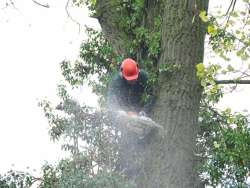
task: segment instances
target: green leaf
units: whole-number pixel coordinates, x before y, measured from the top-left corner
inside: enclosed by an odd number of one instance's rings
[[[206,14],[206,10],[205,12],[204,10],[200,12],[199,16],[203,22],[208,22],[209,20]]]
[[[238,13],[234,11],[233,12],[232,11],[230,15],[233,17],[239,17]]]
[[[90,0],[92,6],[95,6],[96,2],[96,0]]]
[[[215,141],[213,144],[215,148],[219,148],[220,146],[220,144],[219,144]]]
[[[228,71],[230,72],[234,71],[234,67],[233,67],[230,65],[228,65],[227,68]]]
[[[205,68],[203,64],[204,63],[200,63],[196,65],[197,73],[198,78],[201,79],[205,76]]]
[[[209,34],[213,36],[217,34],[217,30],[215,26],[213,25],[209,25],[207,28],[208,35]]]

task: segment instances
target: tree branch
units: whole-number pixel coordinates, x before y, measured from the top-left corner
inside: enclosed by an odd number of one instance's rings
[[[218,123],[222,123],[227,125],[229,123],[225,120],[225,116],[224,118],[219,111],[217,110],[219,109],[214,108],[211,106],[207,104],[205,104],[200,107],[203,107],[205,109],[207,109],[211,111],[212,112],[212,116],[215,116],[216,118],[215,122],[216,120]]]
[[[225,15],[225,16],[228,15],[231,8],[233,6],[233,10],[234,8],[236,1],[237,0],[231,0],[230,4]],[[233,5],[233,4],[234,4],[234,5]]]
[[[236,3],[237,0],[234,0],[233,4],[232,9],[228,16],[227,23],[228,23],[231,16],[231,14],[234,10]]]
[[[250,80],[215,80],[215,83],[218,84],[250,84]]]
[[[37,0],[32,0],[34,3],[45,8],[50,8],[49,4],[42,4],[36,1]]]
[[[119,0],[96,0],[96,17],[98,20],[102,28],[102,30],[105,36],[112,45],[114,47],[115,51],[118,55],[127,55],[125,47],[130,39],[128,35],[125,31],[120,25],[122,16],[127,16],[127,15],[120,11],[119,10],[119,9],[121,5],[121,1]]]
[[[80,30],[81,26],[80,28],[80,23],[72,17],[70,13],[69,12],[68,8],[70,0],[67,0],[65,7],[65,10],[69,18],[78,25],[78,31],[80,34]]]
[[[10,0],[8,1],[10,2],[6,1],[5,6],[0,9],[4,9],[10,6],[11,6],[15,9],[18,10],[16,7],[14,2],[12,1],[14,0]]]

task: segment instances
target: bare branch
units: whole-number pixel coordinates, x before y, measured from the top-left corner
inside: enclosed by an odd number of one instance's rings
[[[9,6],[7,2],[4,7],[1,7],[1,9],[5,9]]]
[[[70,13],[69,12],[68,8],[69,6],[70,0],[67,0],[65,7],[65,10],[69,18],[78,25],[78,31],[80,34],[80,23],[72,17]]]
[[[16,7],[14,2],[12,1],[14,0],[9,0],[9,2],[7,1],[6,0],[5,7],[0,8],[3,9],[5,9],[10,6],[11,6],[15,9],[18,10]]]
[[[11,5],[16,9],[14,2],[11,0],[9,0]]]
[[[227,23],[228,23],[231,16],[231,13],[232,11],[233,13],[236,3],[237,0],[231,0],[230,6],[229,7],[225,15],[226,16],[227,16],[225,27],[226,27]],[[231,8],[231,11],[230,10]]]
[[[218,84],[250,84],[250,80],[215,80],[215,83]]]
[[[225,15],[225,16],[228,15],[229,12],[231,8],[236,1],[237,0],[231,0],[230,4]]]
[[[203,108],[207,108],[214,114],[212,115],[216,117],[216,120],[214,121],[218,121],[216,122],[221,123],[228,124],[228,123],[218,110],[218,109],[215,108],[207,104],[206,103],[203,107]]]
[[[37,0],[32,0],[34,3],[45,8],[50,8],[49,4],[42,4],[36,1]]]

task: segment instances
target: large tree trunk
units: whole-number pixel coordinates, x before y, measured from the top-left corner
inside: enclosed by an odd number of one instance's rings
[[[152,114],[152,118],[164,127],[164,131],[151,133],[145,142],[136,142],[135,139],[130,139],[131,142],[125,139],[123,160],[127,161],[127,167],[132,173],[131,181],[135,181],[138,188],[197,188],[204,187],[198,178],[197,169],[198,160],[195,155],[196,149],[195,139],[199,128],[197,122],[200,99],[202,90],[196,77],[196,72],[195,65],[203,61],[203,54],[205,30],[204,26],[199,22],[199,10],[207,10],[208,0],[196,1],[198,0],[164,0],[161,5],[162,11],[155,11],[155,6],[158,2],[157,0],[145,1],[147,4],[145,17],[146,21],[143,23],[151,23],[152,16],[162,13],[161,44],[161,53],[157,64],[174,64],[179,66],[172,72],[164,72],[159,75],[159,82],[157,90],[157,99]],[[97,0],[97,7],[99,7],[99,21],[107,38],[112,42],[118,53],[126,53],[122,50],[122,46],[128,38],[124,32],[115,26],[116,20],[120,16],[114,11],[115,7],[107,9],[109,5],[115,6],[115,2],[119,2],[119,0]],[[134,137],[131,134],[128,138]]]
[[[164,125],[166,131],[163,139],[158,143],[159,139],[152,143],[149,153],[149,157],[150,163],[155,163],[156,167],[151,172],[152,175],[147,178],[149,187],[186,188],[203,187],[198,178],[197,169],[198,160],[195,155],[196,147],[195,139],[198,131],[198,113],[201,94],[201,89],[196,77],[196,72],[195,65],[203,60],[204,35],[205,35],[204,29],[199,22],[192,23],[192,18],[197,11],[195,8],[195,1],[175,1],[167,0],[165,6],[163,18],[162,39],[162,52],[159,63],[164,64],[168,63],[180,65],[180,69],[178,69],[171,74],[161,74],[159,78],[158,99],[155,107],[153,116],[160,124]],[[155,182],[160,186],[154,186],[152,182],[156,179],[160,180]],[[201,0],[204,4],[202,7],[207,8],[207,2]]]

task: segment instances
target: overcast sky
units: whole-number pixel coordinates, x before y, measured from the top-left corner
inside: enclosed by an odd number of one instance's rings
[[[42,0],[38,2],[50,4],[50,8],[46,9],[36,5],[30,0],[25,0],[21,3],[16,2],[16,9],[12,8],[8,8],[2,9],[5,3],[0,3],[0,174],[11,168],[13,163],[15,169],[23,170],[28,166],[37,169],[43,164],[45,160],[52,162],[58,160],[62,155],[60,150],[60,146],[50,142],[48,135],[48,124],[41,110],[37,106],[37,100],[46,97],[52,101],[56,99],[56,84],[61,80],[59,64],[64,59],[73,59],[77,57],[80,44],[85,37],[82,31],[80,34],[78,30],[78,25],[68,18],[64,8],[67,1],[57,0]],[[230,106],[237,110],[250,109],[248,96],[250,96],[249,85],[245,91],[241,93],[239,98],[236,92],[224,98],[220,106]],[[82,25],[86,24],[92,26],[98,27],[97,21],[88,17],[87,10],[81,10],[75,9],[71,10],[73,18],[77,18]],[[88,99],[84,101],[91,106],[96,105],[96,98],[87,87],[82,87],[77,94],[81,100]]]
[[[13,163],[16,169],[24,169],[28,166],[36,169],[47,160],[51,162],[55,161],[61,157],[60,146],[50,142],[48,134],[48,124],[37,104],[39,99],[46,97],[52,101],[56,99],[56,85],[61,80],[59,64],[63,59],[73,59],[77,57],[80,44],[85,37],[83,32],[79,33],[77,24],[73,22],[68,17],[64,8],[66,2],[61,0],[46,1],[51,7],[48,9],[38,6],[30,0],[20,2],[16,2],[16,9],[10,7],[5,9],[1,9],[5,4],[0,4],[0,89],[0,173],[1,173],[11,168]],[[73,12],[72,16],[82,17],[79,20],[82,24],[97,25],[96,21],[88,17],[87,10],[78,11],[76,8]],[[96,105],[96,97],[91,95],[90,90],[84,87],[77,93],[82,100],[87,99],[86,103],[90,105]]]

